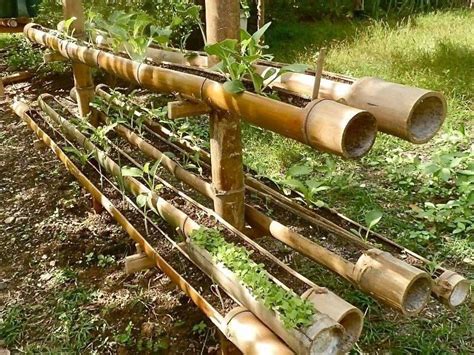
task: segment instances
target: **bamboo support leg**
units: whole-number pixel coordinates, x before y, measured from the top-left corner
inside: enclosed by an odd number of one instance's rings
[[[241,139],[240,124],[240,119],[227,113],[218,112],[214,112],[210,114],[211,158],[212,181],[215,192],[214,201],[214,208],[217,213],[230,223],[240,230],[244,228],[244,182]]]
[[[4,99],[5,95],[4,84],[3,85],[3,81],[0,77],[0,99]]]
[[[94,95],[94,84],[90,68],[85,64],[74,62],[72,66],[75,86],[78,97],[78,104],[79,112],[81,117],[86,117],[91,113],[89,105]],[[72,23],[72,28],[74,31],[74,36],[78,38],[84,37],[85,24],[83,7],[81,0],[63,0],[64,17],[66,20],[74,17],[77,19]]]

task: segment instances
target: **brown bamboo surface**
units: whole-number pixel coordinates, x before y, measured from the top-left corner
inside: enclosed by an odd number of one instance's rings
[[[209,79],[190,74],[139,63],[102,51],[81,46],[69,41],[61,40],[36,24],[30,24],[25,27],[25,33],[29,39],[59,52],[64,56],[91,66],[97,66],[126,80],[139,84],[143,87],[164,92],[179,92],[185,95],[199,99],[216,109],[226,111],[240,117],[257,126],[268,129],[316,148],[349,158],[359,158],[369,151],[375,139],[376,131],[375,119],[366,111],[356,109],[328,100],[313,102],[304,109],[248,92],[233,94],[226,91],[222,84]]]

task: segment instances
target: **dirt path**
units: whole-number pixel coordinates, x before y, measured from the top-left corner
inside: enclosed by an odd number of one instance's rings
[[[157,268],[128,277],[123,271],[123,258],[134,252],[130,239],[111,219],[105,212],[101,215],[94,214],[90,207],[90,198],[59,163],[54,154],[37,142],[32,132],[11,112],[9,105],[14,96],[19,95],[28,100],[34,100],[41,89],[54,94],[67,92],[72,85],[70,73],[60,77],[35,78],[32,83],[22,83],[7,87],[7,99],[0,103],[0,318],[0,348],[7,348],[13,351],[39,351],[77,353],[96,351],[100,353],[212,353],[217,350],[215,330],[193,304]]]

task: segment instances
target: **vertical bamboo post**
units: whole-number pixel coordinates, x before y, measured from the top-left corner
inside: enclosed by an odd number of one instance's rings
[[[315,80],[314,84],[313,89],[312,99],[314,100],[318,99],[319,96],[320,86],[322,75],[325,56],[325,48],[321,48],[318,55],[316,69]]]
[[[89,104],[94,95],[94,85],[90,68],[86,65],[74,61],[72,65],[73,69],[74,81],[77,94],[77,99],[79,111],[81,117],[87,117],[91,112]],[[85,35],[85,21],[82,0],[62,0],[63,4],[63,12],[65,20],[75,17],[77,19],[72,23],[71,27],[74,37],[79,39],[83,39]],[[90,122],[94,124],[95,122]]]
[[[213,111],[210,115],[210,143],[213,186],[215,190],[214,207],[215,211],[238,229],[244,229],[244,183],[242,153],[240,118],[227,112]],[[208,43],[212,44],[228,38],[238,38],[240,22],[240,0],[206,0],[206,26]],[[217,62],[216,58],[210,58],[210,67]]]

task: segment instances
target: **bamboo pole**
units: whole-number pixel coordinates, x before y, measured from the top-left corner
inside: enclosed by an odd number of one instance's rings
[[[243,307],[239,307],[229,312],[225,318],[185,279],[170,265],[160,255],[111,202],[77,167],[58,146],[34,121],[30,115],[34,112],[27,105],[21,102],[16,102],[13,107],[14,111],[19,115],[44,143],[48,145],[51,149],[64,164],[66,168],[79,182],[101,204],[139,246],[142,251],[174,282],[221,331],[245,354],[261,354],[260,349],[265,349],[265,354],[278,355],[288,355],[294,353],[251,313]],[[258,333],[259,337],[249,337],[246,331],[251,330],[253,335]],[[245,314],[245,316],[235,317],[237,312]]]
[[[78,106],[81,117],[88,117],[91,113],[90,107],[89,105],[94,96],[94,84],[90,68],[86,65],[74,60],[72,65],[75,87],[78,94]],[[73,36],[79,39],[84,39],[85,33],[85,24],[84,13],[82,4],[82,0],[62,0],[63,6],[64,19],[67,20],[74,17],[77,19],[72,23],[71,28],[73,31]],[[93,117],[90,117],[91,122],[94,123]]]
[[[125,188],[135,195],[144,194],[151,197],[146,200],[150,209],[157,212],[165,221],[178,230],[186,237],[186,242],[180,247],[196,265],[215,281],[233,298],[245,306],[260,319],[273,331],[281,337],[292,349],[302,354],[311,354],[316,348],[330,354],[338,354],[338,349],[345,346],[343,339],[343,328],[329,317],[316,311],[313,317],[312,325],[306,328],[298,329],[285,329],[276,313],[267,309],[263,302],[255,299],[246,288],[231,271],[214,263],[211,258],[206,257],[208,253],[191,242],[191,234],[202,227],[183,212],[175,207],[142,184],[137,179],[130,177],[123,177]],[[62,117],[44,101],[53,96],[42,94],[38,100],[41,108],[64,129],[66,135],[77,141],[86,151],[92,153],[102,167],[115,177],[121,176],[121,168],[101,150],[92,143],[67,120]],[[227,279],[235,280],[230,284],[223,281]],[[201,258],[205,257],[205,263]],[[221,271],[224,275],[218,275]]]
[[[226,111],[236,117],[241,117],[248,122],[299,141],[320,150],[326,151],[349,158],[358,158],[366,154],[374,143],[377,129],[374,117],[366,111],[352,108],[330,100],[315,100],[302,109],[282,102],[248,92],[237,95],[227,92],[222,84],[206,78],[190,74],[139,63],[104,52],[75,44],[68,41],[60,40],[55,36],[45,32],[36,24],[30,24],[25,27],[25,33],[29,39],[59,52],[64,56],[91,66],[97,66],[126,80],[139,84],[143,87],[162,92],[179,92],[187,97],[193,97],[206,103],[217,111]],[[222,181],[222,186],[214,186],[218,191],[240,191],[237,187],[240,183],[240,178],[233,181]],[[237,144],[238,140],[232,140],[224,134],[210,142],[220,147],[218,140],[224,145],[221,149],[227,149],[230,144]],[[225,158],[236,166],[240,158],[223,154]],[[217,120],[216,125],[225,121]],[[221,174],[220,170],[215,174]]]
[[[243,166],[240,116],[215,109],[210,114],[210,144],[212,179],[213,186],[215,190],[214,199],[214,210],[241,231],[244,227],[244,189]],[[240,2],[236,0],[206,0],[206,23],[207,43],[212,44],[227,39],[238,39],[240,22]],[[215,64],[219,61],[215,58],[211,58],[211,62]]]

